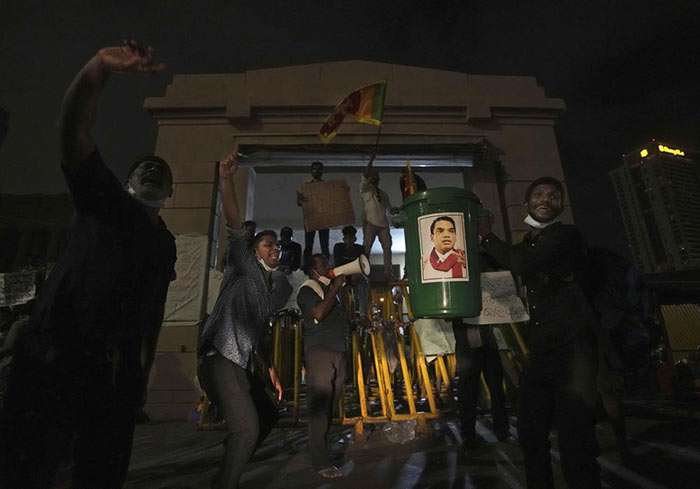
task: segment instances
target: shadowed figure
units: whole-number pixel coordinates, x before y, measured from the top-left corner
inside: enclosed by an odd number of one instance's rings
[[[122,46],[102,48],[81,70],[67,90],[59,121],[62,168],[76,208],[70,237],[57,264],[36,299],[36,309],[16,345],[3,410],[0,416],[0,488],[44,489],[51,486],[62,457],[74,438],[72,488],[121,488],[130,459],[135,416],[145,401],[146,385],[161,324],[169,281],[174,277],[175,241],[158,215],[167,197],[172,196],[172,175],[166,162],[156,156],[144,157],[133,164],[124,183],[119,182],[103,161],[90,134],[100,93],[112,72],[154,73],[165,69],[156,59],[153,49],[127,40]]]

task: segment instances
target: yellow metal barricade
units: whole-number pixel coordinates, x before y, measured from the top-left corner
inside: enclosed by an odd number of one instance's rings
[[[412,323],[413,319],[406,281],[389,283],[375,284],[369,290],[369,303],[382,309],[376,315],[373,329],[366,326],[372,324],[371,310],[366,318],[357,319],[355,309],[358,300],[354,292],[344,294],[346,313],[357,324],[348,332],[351,359],[352,379],[348,378],[345,394],[341,400],[337,422],[354,425],[356,434],[362,439],[365,423],[379,423],[389,421],[417,420],[419,431],[427,428],[427,419],[440,416],[455,405],[452,401],[457,362],[455,354],[439,355],[435,358],[431,370],[422,349],[419,336]],[[285,392],[282,404],[292,407],[295,423],[302,418],[302,320],[298,311],[284,311],[277,316],[272,328],[273,360]],[[516,325],[511,324],[512,334],[522,353],[528,353]],[[490,405],[490,394],[482,376],[481,380],[486,404]],[[210,403],[205,397],[202,420]],[[391,348],[391,362],[388,353],[387,348]],[[444,401],[438,407],[437,399]]]

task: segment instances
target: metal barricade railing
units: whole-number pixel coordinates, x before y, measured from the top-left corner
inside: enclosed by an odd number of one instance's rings
[[[366,328],[371,322],[371,317],[358,317],[356,306],[358,302],[354,292],[344,294],[346,312],[356,325],[348,332],[352,375],[346,382],[345,396],[341,396],[338,423],[354,425],[356,434],[362,437],[365,423],[417,420],[419,430],[427,430],[427,419],[439,417],[453,406],[452,392],[457,369],[456,355],[438,355],[433,361],[432,375],[417,332],[412,323],[413,318],[406,281],[374,284],[369,291],[369,303],[380,306],[381,328]],[[294,422],[300,421],[302,409],[302,320],[298,311],[283,311],[277,317],[272,329],[273,337],[273,360],[285,392],[282,403],[293,408]],[[515,325],[512,325],[512,333],[524,352],[524,343]],[[486,403],[490,405],[490,395],[482,375],[481,382]],[[391,348],[387,345],[386,338],[392,342]],[[392,355],[391,362],[388,356],[390,350]]]

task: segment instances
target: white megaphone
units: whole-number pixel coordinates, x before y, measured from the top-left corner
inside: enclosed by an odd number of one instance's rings
[[[358,258],[351,262],[334,268],[330,270],[329,275],[330,278],[334,278],[340,275],[351,276],[349,275],[361,274],[366,277],[369,276],[371,267],[368,259],[365,255],[361,254]]]

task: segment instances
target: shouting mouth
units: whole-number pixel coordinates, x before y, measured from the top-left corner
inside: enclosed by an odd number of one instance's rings
[[[160,181],[160,174],[157,172],[149,172],[142,177],[141,182],[144,184],[158,185]]]

